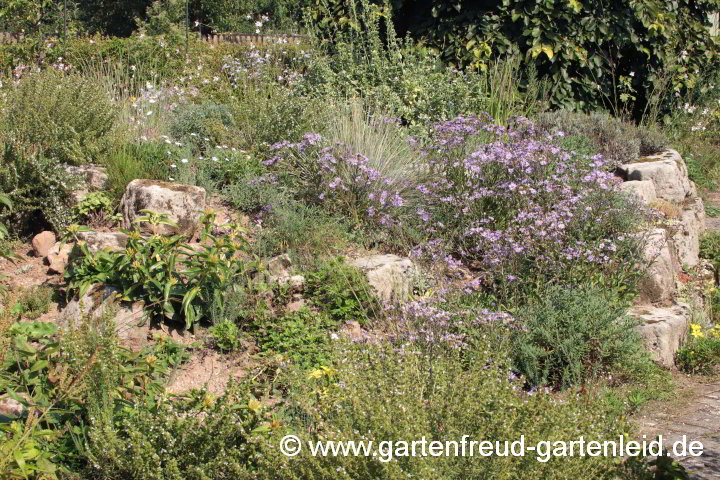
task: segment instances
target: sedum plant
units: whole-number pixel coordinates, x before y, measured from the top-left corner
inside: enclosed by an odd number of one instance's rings
[[[191,245],[180,235],[167,237],[155,233],[144,238],[138,230],[130,231],[126,249],[118,252],[99,251],[93,255],[83,242],[77,242],[81,258],[71,266],[65,274],[69,284],[69,294],[82,297],[94,283],[102,283],[118,288],[123,301],[144,300],[154,318],[178,321],[184,321],[186,328],[190,328],[193,324],[210,316],[210,306],[215,301],[221,302],[227,290],[240,288],[248,282],[250,273],[255,267],[255,261],[241,260],[237,255],[249,252],[249,246],[238,226],[229,236],[217,237],[210,233],[214,217],[213,212],[206,212],[202,219],[203,229],[199,244]],[[144,210],[145,215],[136,219],[137,224],[148,223],[152,226],[170,222],[165,216]]]

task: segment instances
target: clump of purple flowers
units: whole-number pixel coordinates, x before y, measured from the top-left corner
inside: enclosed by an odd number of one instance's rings
[[[390,318],[399,328],[400,332],[395,340],[433,344],[440,343],[459,348],[467,346],[468,339],[467,334],[468,328],[475,328],[501,324],[505,325],[513,323],[513,319],[508,313],[494,312],[484,309],[478,311],[462,310],[448,310],[442,307],[443,298],[435,297],[428,297],[412,301],[396,307],[390,313]]]
[[[407,204],[403,193],[411,187],[408,182],[400,182],[385,175],[373,164],[373,160],[362,154],[353,151],[343,143],[332,143],[316,133],[308,133],[297,143],[281,142],[271,146],[276,155],[263,163],[286,177],[289,184],[293,186],[296,194],[308,203],[321,205],[328,210],[345,215],[349,215],[356,223],[367,222],[388,226],[395,223],[397,219],[396,212]]]
[[[631,223],[621,219],[636,218],[638,209],[616,193],[617,179],[613,176],[614,163],[600,156],[588,157],[565,151],[556,144],[554,136],[540,135],[528,120],[516,121],[509,126],[498,126],[488,117],[459,117],[437,125],[423,149],[433,181],[414,187],[425,195],[422,204],[417,206],[417,220],[432,236],[427,245],[418,248],[432,253],[434,259],[448,258],[455,268],[459,264],[481,272],[485,285],[511,284],[518,289],[521,283],[571,281],[573,275],[587,278],[588,271],[614,271],[622,266],[637,249],[632,235],[627,235]]]

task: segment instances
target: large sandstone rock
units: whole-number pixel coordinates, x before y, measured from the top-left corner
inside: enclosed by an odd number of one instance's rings
[[[637,306],[630,309],[629,315],[639,320],[640,324],[636,329],[644,339],[647,349],[651,352],[653,359],[668,369],[674,365],[674,356],[685,338],[691,318],[691,309],[687,304],[681,303],[673,306],[664,308],[649,306]]]
[[[418,272],[416,267],[410,259],[390,254],[386,255],[373,255],[358,258],[350,261],[350,265],[360,268],[366,275],[370,285],[374,288],[379,298],[386,302],[394,302],[407,300],[412,291],[413,280]]]
[[[158,225],[155,232],[167,235],[180,234],[192,236],[198,225],[198,221],[205,207],[206,199],[206,192],[202,187],[151,180],[136,179],[129,183],[121,201],[121,208],[124,218],[124,227],[130,229],[133,225],[133,221],[138,217],[144,215],[141,210],[148,209],[158,213],[165,213],[176,225],[175,227],[167,225]],[[142,229],[149,230],[149,227],[146,223]]]
[[[87,293],[80,298],[76,298],[70,301],[59,313],[57,323],[62,328],[71,328],[78,325],[79,321],[85,316],[91,319],[98,319],[106,315],[111,315],[113,324],[118,338],[127,346],[135,350],[140,349],[147,344],[147,339],[150,328],[150,321],[144,318],[144,303],[140,301],[132,303],[118,301],[118,289],[98,284],[91,287]]]
[[[657,198],[673,202],[681,202],[695,191],[689,179],[686,165],[679,153],[673,149],[662,153],[644,158],[632,163],[622,165],[619,170],[626,181],[653,181]]]
[[[47,256],[51,248],[55,245],[56,241],[56,237],[54,233],[50,231],[44,231],[34,236],[31,242],[34,254],[37,257],[43,257]]]
[[[645,276],[640,282],[640,292],[643,299],[653,303],[670,303],[676,291],[675,273],[677,269],[677,261],[672,250],[667,233],[664,229],[656,228],[647,233],[644,259],[649,265]]]
[[[81,232],[77,234],[78,240],[86,242],[88,249],[91,253],[95,253],[100,250],[117,251],[125,249],[128,241],[128,235],[121,232],[93,232]]]
[[[621,191],[625,192],[646,204],[649,204],[657,201],[657,195],[654,183],[650,180],[635,180],[622,183],[619,187]]]
[[[699,198],[692,198],[689,204],[683,207],[679,216],[672,239],[677,251],[680,263],[687,266],[692,267],[696,266],[699,261],[699,250],[700,236],[705,230],[705,215],[703,201]]]

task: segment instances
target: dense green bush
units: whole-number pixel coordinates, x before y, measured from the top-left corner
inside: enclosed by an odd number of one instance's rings
[[[556,287],[547,290],[537,302],[520,310],[517,314],[520,323],[513,339],[513,356],[516,366],[532,385],[549,385],[557,387],[566,387],[586,382],[636,358],[641,347],[641,341],[633,329],[635,322],[625,315],[627,305],[618,302],[601,289],[588,287],[573,289]]]
[[[620,420],[607,416],[601,406],[588,397],[573,394],[561,399],[541,391],[528,395],[522,392],[520,380],[508,376],[503,353],[482,344],[470,363],[461,350],[438,346],[431,353],[412,344],[396,347],[386,344],[341,345],[335,349],[329,368],[312,371],[309,382],[305,371],[294,379],[286,407],[290,433],[298,436],[302,441],[353,441],[373,440],[376,448],[380,441],[444,440],[460,441],[463,435],[469,435],[469,439],[514,442],[524,435],[526,445],[542,440],[568,438],[616,439],[626,428]],[[392,461],[386,462],[389,452],[379,452],[377,456],[314,456],[304,447],[300,454],[292,458],[281,455],[262,455],[258,465],[259,478],[272,478],[279,470],[286,479],[336,478],[349,479],[395,479],[418,478],[447,479],[488,478],[499,479],[542,478],[546,479],[591,478],[596,479],[625,478],[618,463],[608,457],[582,458],[577,457],[555,458],[547,463],[537,461],[536,454],[519,457],[493,455],[482,459],[450,455],[431,458],[393,456]],[[267,448],[274,448],[279,434],[266,442]]]
[[[327,21],[331,12],[321,7],[313,22],[315,37],[330,36],[320,43],[320,50],[327,54],[314,57],[300,86],[301,90],[317,96],[342,100],[357,96],[363,98],[371,109],[381,111],[414,127],[415,133],[426,133],[429,124],[464,114],[487,112],[501,120],[517,114],[528,114],[542,109],[543,88],[530,73],[532,81],[522,85],[522,70],[518,56],[499,60],[484,72],[459,71],[444,64],[434,51],[410,40],[396,38],[388,12],[370,5],[365,1],[340,1],[353,5],[353,13],[339,20],[340,26],[328,26],[338,19]]]
[[[491,57],[516,52],[521,54],[527,64],[535,64],[540,74],[552,79],[552,102],[557,106],[590,109],[606,106],[618,114],[631,109],[637,118],[642,114],[650,97],[657,94],[657,89],[678,90],[693,86],[700,72],[717,60],[717,46],[707,30],[708,14],[717,12],[717,2],[713,0],[693,1],[650,0],[605,2],[599,1],[574,1],[498,0],[489,2],[459,1],[400,1],[395,2],[395,18],[401,31],[423,39],[442,51],[443,58],[450,62],[482,68]],[[342,0],[334,0],[334,4],[355,3]]]
[[[293,201],[283,200],[281,196],[279,201],[272,202],[272,196],[271,202],[265,205],[269,211],[262,230],[258,234],[254,246],[256,252],[263,256],[271,256],[289,252],[302,263],[310,264],[319,255],[340,253],[350,242],[351,238],[347,224],[343,218],[331,215],[320,208]]]
[[[113,403],[95,404],[92,414],[93,423],[89,430],[86,453],[90,460],[87,473],[90,478],[101,478],[111,480],[197,480],[230,478],[237,479],[248,479],[258,451],[252,439],[268,430],[263,414],[263,407],[250,393],[247,384],[232,384],[221,398],[216,399],[208,393],[200,392],[183,399],[146,404],[140,403],[137,408],[125,408],[114,411]]]
[[[287,357],[295,364],[303,368],[317,367],[328,363],[329,357],[330,330],[338,324],[325,313],[312,311],[304,308],[296,312],[287,313],[274,320],[259,323],[255,334],[259,348],[264,352],[280,353]]]
[[[53,70],[47,70],[25,78],[10,94],[7,116],[7,123],[10,129],[9,135],[17,142],[36,147],[43,154],[62,162],[76,165],[96,162],[107,148],[106,136],[113,126],[117,112],[107,93],[101,86],[78,75],[64,75]]]
[[[71,222],[72,216],[69,195],[78,180],[68,175],[56,159],[43,156],[26,147],[5,144],[0,166],[0,191],[8,192],[7,196],[14,206],[11,211],[3,211],[0,218],[4,219],[15,236],[29,235],[47,227],[59,232]]]
[[[587,139],[593,151],[588,153],[594,154],[599,153],[606,157],[622,163],[634,161],[641,157],[661,151],[668,145],[668,141],[660,132],[644,127],[639,127],[633,124],[600,112],[595,112],[588,114],[563,111],[541,114],[536,119],[537,126],[553,133],[561,132],[567,136],[575,136]]]

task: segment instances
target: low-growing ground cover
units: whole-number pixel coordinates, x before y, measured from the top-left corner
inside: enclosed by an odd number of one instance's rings
[[[119,203],[128,183],[138,178],[202,186],[225,211],[245,220],[216,225],[213,212],[206,212],[195,234],[167,236],[156,232],[170,220],[150,210],[126,231],[129,243],[115,251],[94,251],[80,241],[56,299],[77,300],[98,283],[115,289],[124,302],[144,301],[145,322],[193,332],[194,343],[155,337],[135,352],[124,345],[111,311],[74,319],[68,332],[40,319],[49,310],[50,290],[4,291],[0,313],[4,357],[0,394],[17,408],[0,422],[0,472],[10,478],[182,479],[265,478],[509,478],[666,478],[648,468],[644,460],[621,462],[611,458],[522,459],[398,458],[387,462],[365,457],[285,457],[278,452],[279,440],[290,433],[305,440],[452,440],[464,436],[495,440],[614,439],[632,432],[627,416],[652,398],[669,394],[668,375],[651,361],[625,312],[636,296],[646,263],[644,230],[665,220],[618,190],[617,166],[672,144],[686,145],[700,156],[689,161],[691,175],[703,186],[712,184],[712,160],[695,147],[712,145],[710,110],[705,124],[688,123],[689,106],[652,130],[599,113],[546,112],[545,86],[512,55],[482,70],[459,71],[444,64],[433,50],[391,36],[392,24],[371,17],[365,33],[333,44],[311,43],[252,46],[209,45],[192,39],[186,60],[181,36],[140,35],[127,39],[80,38],[61,44],[3,50],[2,63],[11,70],[0,86],[1,201],[0,255],[10,258],[9,237],[28,239],[41,225],[71,244],[89,228],[119,230],[124,208]],[[205,387],[171,395],[166,387],[176,368],[209,351],[228,359],[244,357],[252,367],[216,396]],[[384,303],[352,259],[370,252],[408,256],[419,266],[402,304]],[[678,358],[679,366],[693,372],[711,372],[718,358],[716,327],[698,325]],[[66,166],[103,165],[108,178],[104,188],[75,199],[78,183]],[[301,288],[270,265],[282,254],[304,280]],[[703,243],[704,256],[716,262],[712,237]],[[37,65],[22,57],[42,49]]]

